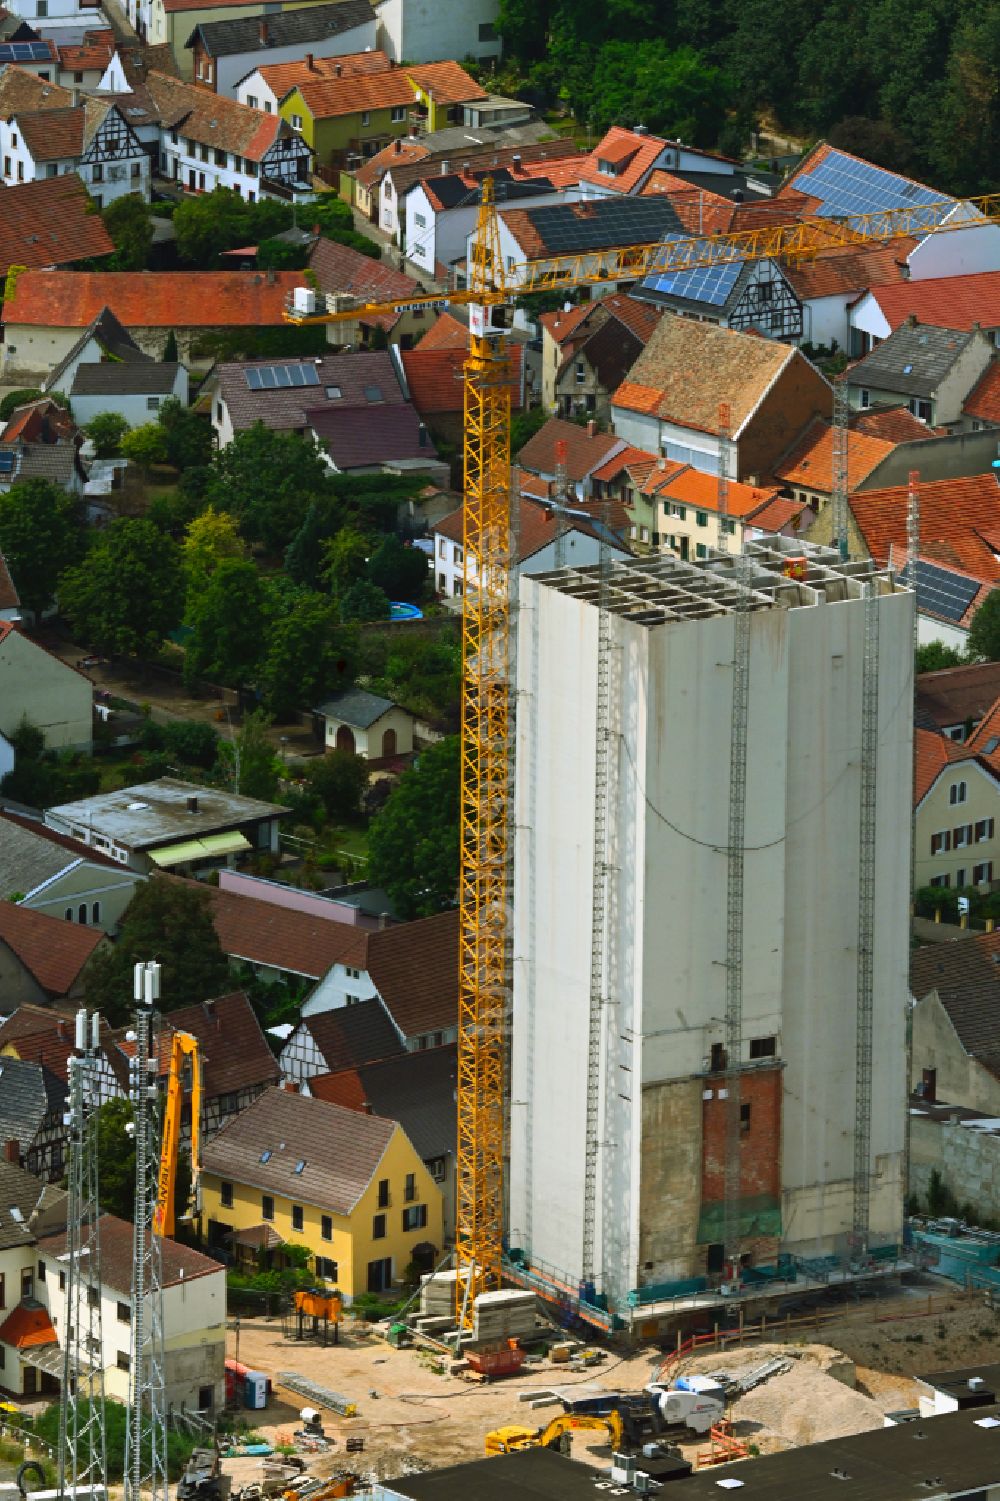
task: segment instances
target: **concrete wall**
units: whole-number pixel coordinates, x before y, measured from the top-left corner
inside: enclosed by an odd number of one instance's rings
[[[647,628],[612,616],[613,756],[608,786],[615,830],[607,986],[615,1002],[603,1042],[597,1241],[606,1290],[620,1298],[631,1286],[704,1270],[692,1225],[665,1186],[688,1182],[688,1169],[663,1159],[694,1160],[712,1044],[724,1040],[726,861],[733,618],[724,616]],[[783,1083],[780,1105],[783,1244],[806,1254],[842,1248],[852,1209],[859,788],[862,600],[756,612],[751,619],[751,700],[748,739],[743,989],[743,1063],[750,1067],[750,1039],[775,1036]],[[521,586],[515,870],[512,1098],[512,1106],[511,1223],[513,1240],[573,1277],[580,1273],[592,910],[596,609],[529,578]],[[909,799],[897,766],[909,763],[912,597],[902,591],[881,600],[883,670],[880,715],[874,1060],[872,1230],[897,1235],[902,1217],[903,1031],[906,998]],[[646,1134],[663,1119],[672,1123],[660,1140]]]
[[[955,1195],[960,1205],[970,1204],[985,1217],[1000,1217],[1000,1135],[996,1134],[996,1124],[979,1126],[974,1122],[946,1122],[935,1120],[914,1109],[910,1115],[910,1174],[908,1191],[918,1196],[925,1206],[931,1173],[936,1170],[944,1183]]]
[[[918,997],[913,1012],[910,1088],[915,1088],[921,1081],[924,1069],[936,1069],[936,1093],[939,1099],[1000,1118],[1000,1080],[966,1052],[937,994],[933,992],[925,997]]]
[[[923,482],[986,473],[997,456],[998,434],[995,428],[976,432],[961,432],[937,438],[929,438],[896,445],[881,463],[852,488],[861,491],[906,485],[910,471],[915,469]]]
[[[469,55],[482,62],[501,56],[501,44],[495,29],[498,16],[498,0],[384,0],[375,6],[379,24],[379,45],[396,62],[424,63],[445,58],[461,59]],[[482,35],[484,26],[490,34]]]

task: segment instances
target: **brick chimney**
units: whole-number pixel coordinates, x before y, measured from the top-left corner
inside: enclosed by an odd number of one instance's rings
[[[306,54],[304,60],[306,69],[310,72],[315,71],[314,62],[314,54]]]
[[[17,1139],[11,1138],[6,1141],[4,1148],[4,1161],[15,1166],[20,1166],[20,1147]]]
[[[261,17],[259,21],[259,41],[262,46],[268,45],[269,33],[269,27],[267,17]]]
[[[596,424],[594,419],[588,419],[586,430],[588,437],[594,437],[596,434]]]

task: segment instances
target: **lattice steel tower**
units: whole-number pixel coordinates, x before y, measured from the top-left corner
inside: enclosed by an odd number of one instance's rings
[[[160,964],[152,962],[136,964],[134,974],[136,1047],[130,1066],[130,1095],[133,1106],[136,1155],[136,1191],[134,1221],[129,1397],[124,1476],[126,1501],[168,1501],[166,1463],[166,1416],[161,1243],[153,1228],[158,1172],[158,1025],[154,1008],[160,993]]]
[[[106,1448],[104,1398],[98,1176],[97,1111],[100,1101],[99,1050],[99,1016],[82,1009],[76,1015],[75,1044],[68,1065],[68,1188],[66,1258],[66,1299],[64,1315],[63,1358],[58,1453],[58,1490],[63,1496],[106,1485]]]

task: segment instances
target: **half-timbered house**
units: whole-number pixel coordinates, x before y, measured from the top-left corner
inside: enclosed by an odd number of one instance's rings
[[[94,201],[99,208],[124,195],[138,194],[147,202],[150,196],[150,159],[119,107],[108,101],[89,97],[84,103],[61,108],[17,111],[6,124],[7,139],[3,149],[2,176],[6,185],[76,172],[87,186]]]

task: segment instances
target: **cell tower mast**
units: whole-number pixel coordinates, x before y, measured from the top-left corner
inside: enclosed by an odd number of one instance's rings
[[[160,994],[160,964],[151,962],[135,965],[134,980],[136,1047],[130,1066],[130,1093],[133,1105],[136,1157],[136,1190],[134,1220],[129,1402],[125,1455],[125,1501],[168,1501],[166,1462],[166,1416],[161,1243],[153,1228],[158,1183],[158,1030],[155,1006]]]
[[[66,1257],[66,1300],[64,1318],[62,1393],[58,1450],[58,1489],[61,1496],[102,1493],[106,1484],[106,1462],[98,1180],[97,1110],[100,1103],[99,1052],[99,1016],[80,1009],[76,1015],[74,1052],[69,1057],[68,1185]]]

